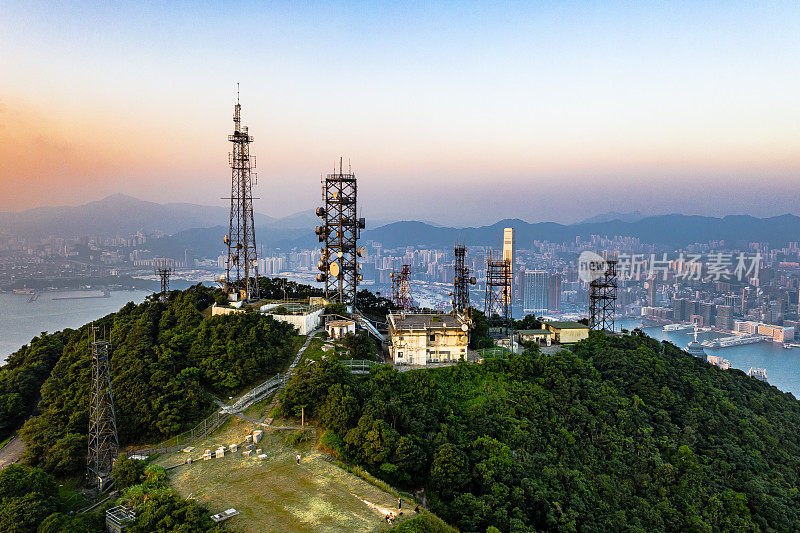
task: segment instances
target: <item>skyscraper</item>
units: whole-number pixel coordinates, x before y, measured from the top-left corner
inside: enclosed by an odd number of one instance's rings
[[[651,278],[647,281],[648,289],[648,306],[652,307],[655,305],[656,297],[656,285],[655,278]]]
[[[673,299],[673,316],[674,322],[678,323],[683,321],[685,319],[684,315],[684,311],[685,305],[684,306],[685,299],[677,297]]]
[[[552,311],[558,311],[559,309],[561,288],[561,273],[556,273],[549,276],[548,281],[547,308]]]
[[[733,307],[729,305],[718,305],[716,308],[715,327],[728,331],[732,331],[734,326],[733,315]]]
[[[515,256],[515,236],[513,228],[505,228],[503,234],[501,245],[502,254],[501,259],[509,261],[510,267],[510,276],[513,281],[514,272],[513,272]],[[513,288],[507,294],[506,298],[507,298],[509,304],[511,303]]]
[[[549,278],[548,273],[543,270],[529,270],[525,272],[524,278],[525,288],[524,292],[523,309],[525,313],[531,313],[538,315],[546,314],[548,307],[548,300]]]
[[[713,303],[709,302],[699,302],[698,307],[698,314],[702,316],[703,322],[703,326],[707,327],[711,325],[714,317],[714,307]]]

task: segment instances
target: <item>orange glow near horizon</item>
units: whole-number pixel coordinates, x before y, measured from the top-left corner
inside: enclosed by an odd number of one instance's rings
[[[100,9],[57,6],[9,7],[0,19],[0,48],[13,53],[0,54],[0,212],[47,205],[75,205],[119,192],[162,203],[178,201],[222,205],[229,189],[228,144],[236,82],[241,82],[244,121],[254,136],[259,178],[257,210],[277,217],[317,205],[320,177],[341,154],[352,162],[366,207],[378,216],[429,218],[432,209],[442,221],[452,214],[469,220],[463,208],[493,194],[501,216],[570,218],[613,208],[599,202],[591,205],[581,196],[601,179],[618,188],[617,209],[681,210],[691,196],[698,212],[723,213],[749,206],[761,214],[796,209],[800,199],[800,115],[796,56],[800,49],[800,20],[793,5],[668,6],[652,3],[601,6],[523,5],[474,9],[450,6],[406,7],[414,17],[398,17],[393,7],[274,6],[249,10],[245,18],[208,6],[193,8],[190,18],[178,7],[144,10],[122,5]],[[562,191],[571,206],[527,205],[545,189]],[[246,58],[230,37],[232,28],[251,37]],[[745,196],[767,185],[777,192],[746,203]],[[728,184],[742,188],[735,199]],[[395,195],[400,182],[407,193]]]

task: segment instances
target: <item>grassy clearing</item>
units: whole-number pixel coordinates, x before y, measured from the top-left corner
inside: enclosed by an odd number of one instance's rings
[[[369,532],[390,528],[382,521],[384,511],[398,512],[396,498],[391,494],[339,467],[308,443],[295,446],[288,444],[291,440],[291,432],[265,429],[264,438],[258,445],[267,456],[264,460],[242,456],[241,452],[227,453],[224,457],[182,466],[169,471],[172,486],[184,497],[192,497],[215,513],[233,507],[242,513],[226,523],[229,530],[244,532],[312,532],[340,531]],[[196,459],[206,449],[243,441],[245,436],[257,427],[237,417],[225,423],[214,435],[197,445],[190,455],[182,452],[160,457],[154,462],[166,466],[184,463],[189,455]],[[295,455],[298,451],[302,456],[301,465],[295,464]],[[409,499],[404,506],[415,506]]]
[[[310,360],[319,361],[326,352],[321,349],[324,343],[324,340],[321,335],[318,335],[313,338],[311,342],[304,352],[301,360]]]

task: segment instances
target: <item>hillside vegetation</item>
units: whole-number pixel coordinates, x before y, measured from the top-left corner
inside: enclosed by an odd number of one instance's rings
[[[392,485],[411,491],[422,489],[432,511],[462,531],[751,531],[792,531],[800,521],[800,406],[794,397],[735,370],[724,371],[637,332],[616,337],[593,333],[589,339],[555,355],[542,355],[534,348],[518,355],[433,370],[398,371],[390,366],[374,367],[366,377],[350,374],[331,353],[312,364],[299,366],[282,394],[281,407],[289,417],[300,412],[326,429],[319,444]],[[94,324],[113,345],[110,367],[121,444],[159,441],[188,427],[214,409],[211,396],[230,397],[274,372],[292,358],[297,340],[294,328],[255,312],[205,318],[201,312],[220,296],[217,290],[199,286],[171,293],[167,303],[150,300],[138,305],[130,304]],[[0,477],[0,525],[10,531],[27,531],[38,523],[40,531],[84,531],[99,526],[92,517],[68,515],[73,507],[59,492],[56,480],[79,475],[85,470],[90,374],[89,325],[79,329],[41,335],[10,357],[0,371],[0,439],[18,429],[26,444],[25,466],[8,467]],[[206,509],[177,495],[157,469],[143,472],[123,460],[127,500],[142,512],[141,531],[212,530]],[[403,530],[440,531],[448,526],[424,517],[403,524]],[[282,283],[264,280],[265,292],[283,291]],[[370,305],[376,313],[388,304],[376,298]],[[309,293],[310,287],[289,287],[293,293]],[[291,452],[280,456],[292,468]]]
[[[212,410],[211,394],[226,398],[279,369],[294,354],[294,327],[258,313],[241,313],[204,319],[200,312],[214,302],[214,290],[198,285],[186,291],[173,291],[167,304],[150,300],[138,305],[128,304],[117,312],[95,322],[98,337],[106,336],[112,344],[110,369],[120,443],[157,442],[189,427]],[[51,335],[42,335],[12,356],[0,372],[0,409],[10,414],[0,426],[1,435],[15,429],[27,415],[39,395],[38,413],[26,421],[20,432],[26,444],[25,461],[32,466],[40,466],[54,475],[61,476],[82,472],[85,468],[91,365],[89,345],[90,324],[78,330],[67,330]]]
[[[788,531],[800,524],[800,405],[793,397],[736,370],[724,371],[637,332],[617,338],[595,334],[569,351],[546,357],[533,350],[506,360],[492,360],[480,365],[460,364],[454,367],[401,373],[388,366],[377,368],[366,378],[353,377],[332,359],[299,371],[284,392],[283,407],[290,414],[301,405],[327,429],[326,444],[390,483],[411,489],[425,487],[432,511],[464,531],[485,531],[492,526],[504,531]]]

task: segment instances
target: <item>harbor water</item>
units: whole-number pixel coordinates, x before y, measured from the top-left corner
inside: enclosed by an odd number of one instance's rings
[[[32,302],[29,294],[0,293],[0,365],[10,355],[43,331],[51,333],[68,328],[76,328],[118,310],[128,302],[141,303],[151,292],[139,290],[111,292],[106,298],[102,291],[74,291],[42,292]]]
[[[767,369],[769,383],[786,392],[790,392],[796,397],[800,397],[800,348],[783,348],[782,344],[769,341],[723,348],[703,348],[708,355],[718,355],[730,361],[732,366],[745,372],[751,367]],[[659,340],[666,340],[683,349],[693,338],[693,329],[664,332],[661,326],[656,327],[645,327],[644,331],[647,335]],[[720,333],[710,332],[698,332],[698,341],[710,340],[720,337]],[[623,319],[619,322],[622,328],[631,329],[640,327],[640,321]]]

